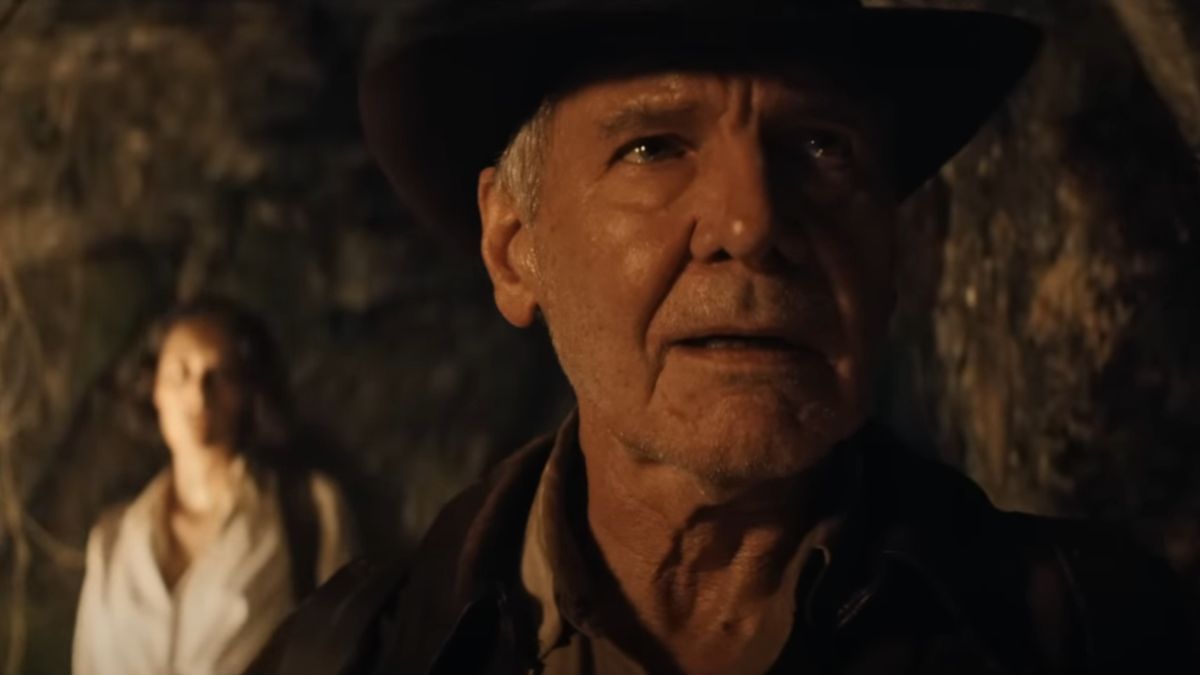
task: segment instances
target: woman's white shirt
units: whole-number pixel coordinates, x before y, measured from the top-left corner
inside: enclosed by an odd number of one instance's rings
[[[74,675],[233,675],[243,672],[295,604],[289,547],[281,511],[278,480],[274,473],[242,471],[231,507],[214,539],[193,559],[172,589],[164,582],[160,560],[167,543],[167,511],[171,477],[168,469],[157,476],[132,503],[104,514],[89,534],[86,572],[77,615],[73,654]],[[316,558],[316,583],[321,583],[349,559],[351,551],[348,511],[338,488],[320,474],[312,474],[311,489],[320,533]]]

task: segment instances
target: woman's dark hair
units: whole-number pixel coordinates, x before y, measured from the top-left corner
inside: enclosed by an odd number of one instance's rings
[[[286,370],[275,342],[266,326],[259,317],[230,299],[214,295],[204,295],[189,301],[160,318],[152,328],[137,367],[136,389],[144,410],[152,421],[158,416],[153,405],[153,391],[160,353],[164,341],[172,329],[184,322],[201,319],[214,322],[227,332],[235,345],[235,372],[248,393],[248,405],[239,426],[238,451],[256,460],[277,464],[284,458],[280,455],[292,442],[295,423]]]

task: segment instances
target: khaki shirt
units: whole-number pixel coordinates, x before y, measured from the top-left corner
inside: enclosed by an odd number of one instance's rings
[[[573,431],[563,430],[543,472],[527,522],[520,567],[522,583],[539,615],[537,638],[540,675],[650,675],[648,671],[610,639],[591,611],[596,599],[591,597],[585,562],[572,534],[568,511],[582,512],[577,503],[571,510],[572,484],[582,480],[580,455]],[[792,635],[801,578],[814,579],[828,566],[831,555],[827,545],[842,521],[841,509],[818,521],[800,543],[769,612],[772,617],[763,623],[769,628],[758,634],[748,646],[731,675],[763,675],[776,663]]]

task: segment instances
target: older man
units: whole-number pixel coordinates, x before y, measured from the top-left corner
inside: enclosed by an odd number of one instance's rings
[[[648,0],[627,4],[576,2],[451,3],[410,17],[402,46],[368,72],[362,93],[368,139],[408,207],[439,230],[479,241],[499,311],[515,326],[546,325],[579,407],[554,437],[535,442],[446,507],[410,564],[400,569],[366,563],[350,567],[301,612],[262,661],[263,671],[294,673],[642,673],[1159,672],[1192,667],[1183,606],[1166,569],[1083,527],[994,510],[974,484],[946,469],[914,458],[867,421],[871,362],[894,303],[897,204],[965,142],[1033,58],[1037,32],[1017,21],[984,14],[867,10],[847,1],[679,2]]]

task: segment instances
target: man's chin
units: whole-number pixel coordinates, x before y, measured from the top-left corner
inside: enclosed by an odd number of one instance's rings
[[[773,392],[755,392],[755,395],[724,396],[708,405],[698,408],[693,420],[683,422],[685,427],[697,430],[705,437],[720,441],[733,447],[758,448],[778,447],[783,448],[826,448],[843,439],[852,425],[843,405],[826,397],[795,397],[781,396]]]
[[[680,425],[660,435],[660,442],[654,444],[652,460],[675,466],[710,484],[727,490],[747,487],[795,476],[819,464],[829,453],[832,447],[846,435],[829,423],[831,416],[822,416],[822,426],[806,423],[795,416],[783,419],[763,420],[761,416],[747,415],[739,423],[729,424],[715,416],[695,420],[690,424]]]
[[[762,486],[799,476],[816,466],[828,455],[828,451],[806,448],[785,454],[749,453],[736,455],[718,451],[708,456],[673,456],[666,454],[658,460],[691,475],[702,484],[706,485],[714,496],[724,495],[731,498],[739,494],[745,494]]]

